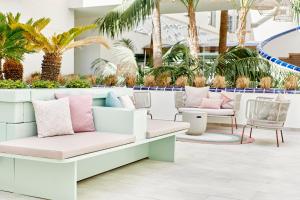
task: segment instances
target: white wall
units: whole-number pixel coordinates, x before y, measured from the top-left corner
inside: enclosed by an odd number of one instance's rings
[[[111,50],[99,45],[93,45],[84,47],[76,49],[75,50],[75,73],[82,74],[91,74],[92,72],[90,68],[92,63],[95,59],[100,57],[109,61],[116,64],[114,59],[111,54]],[[104,36],[112,46],[113,42],[119,39],[123,38],[127,38],[132,40],[136,49],[135,53],[143,53],[143,47],[150,44],[151,39],[150,35],[146,35],[138,33],[131,31],[132,32],[123,33],[120,37],[116,38],[113,40],[106,36]],[[96,17],[84,17],[81,15],[75,17],[75,22],[76,26],[89,24],[94,22],[96,19]],[[98,30],[96,30],[81,36],[83,37],[95,35],[99,35],[97,31]]]
[[[74,12],[68,9],[68,0],[0,0],[0,11],[5,13],[8,12],[14,12],[12,13],[20,12],[22,17],[21,20],[25,21],[30,18],[34,18],[35,19],[43,17],[48,17],[52,19],[49,25],[44,31],[48,36],[54,33],[59,33],[65,31],[74,26]],[[27,55],[23,63],[24,65],[24,75],[26,76],[36,71],[40,71],[41,67],[42,57],[42,53]],[[69,74],[74,72],[74,50],[70,50],[64,54],[62,66],[62,74]]]
[[[152,102],[151,113],[153,114],[153,118],[156,119],[173,120],[176,113],[174,97],[174,92],[168,91],[151,91]],[[287,98],[291,101],[290,109],[289,109],[287,121],[285,126],[289,128],[295,128],[300,129],[300,119],[298,115],[300,112],[300,107],[297,105],[300,101],[300,95],[290,94],[286,94]],[[276,94],[269,94],[247,93],[242,93],[241,108],[238,114],[238,118],[237,120],[238,124],[244,124],[246,120],[245,121],[245,117],[246,103],[248,99],[254,99],[258,96],[272,97],[276,97]],[[218,123],[230,123],[230,119],[227,120],[219,118],[211,119],[210,118],[209,122]]]

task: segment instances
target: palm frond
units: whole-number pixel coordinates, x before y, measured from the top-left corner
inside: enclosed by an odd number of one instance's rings
[[[122,38],[124,39],[119,40],[114,43],[114,46],[122,46],[126,47],[132,51],[133,53],[135,50],[135,46],[132,40],[126,38]]]
[[[292,0],[291,3],[292,3],[293,13],[295,19],[298,23],[299,25],[300,21],[300,1],[298,0]]]
[[[112,37],[113,38],[125,31],[127,31],[131,29],[139,23],[145,20],[147,16],[151,14],[155,4],[157,0],[125,0],[123,4],[114,9],[103,17],[97,18],[96,23],[98,27],[100,33],[105,33]]]
[[[259,79],[265,76],[271,76],[270,66],[271,67],[269,62],[263,58],[259,56],[258,52],[252,49],[240,47],[231,47],[228,51],[224,53],[219,55],[214,64],[215,69],[217,74],[224,75],[229,83],[233,84],[239,76],[244,76],[249,77],[251,81],[259,81]]]
[[[101,58],[98,58],[91,63],[91,68],[93,71],[95,75],[99,76],[104,78],[109,76],[111,75],[115,75],[117,72],[117,66],[114,64],[106,60]]]
[[[88,31],[89,30],[93,29],[97,26],[95,24],[91,24],[91,25],[75,27],[67,31],[57,35],[54,35],[51,40],[52,40],[53,44],[54,45],[55,45],[62,51],[78,36],[84,32]]]
[[[90,36],[92,37],[88,37],[84,39],[72,42],[65,47],[63,51],[65,51],[73,48],[85,46],[93,44],[98,44],[102,45],[107,48],[110,48],[108,41],[103,37],[101,36]]]

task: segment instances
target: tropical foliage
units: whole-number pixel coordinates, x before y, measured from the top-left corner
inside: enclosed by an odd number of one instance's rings
[[[136,76],[138,68],[134,52],[133,52],[135,48],[133,43],[131,40],[127,39],[121,39],[123,40],[116,41],[113,45],[112,49],[111,50],[112,55],[114,58],[114,63],[108,61],[102,58],[98,58],[93,61],[91,67],[94,73],[95,74],[99,76],[103,79],[107,78],[105,77],[116,75],[120,77],[119,83],[120,81],[120,83],[125,81],[125,77],[133,75]]]
[[[300,1],[298,0],[291,0],[292,6],[294,13],[293,11],[294,15],[295,20],[296,19],[299,24],[300,22]]]
[[[224,53],[219,55],[215,62],[214,66],[216,73],[220,75],[225,76],[227,81],[232,87],[236,81],[238,77],[248,77],[252,81],[257,82],[263,77],[267,76],[271,76],[270,71],[270,67],[271,67],[270,63],[266,60],[260,57],[257,51],[247,48],[237,46],[231,48]]]
[[[95,25],[91,25],[72,28],[69,30],[60,34],[55,34],[49,38],[44,35],[41,31],[45,27],[49,24],[50,20],[48,19],[43,19],[39,22],[39,26],[32,26],[29,24],[15,23],[14,26],[25,31],[24,35],[29,42],[27,45],[27,48],[36,52],[40,51],[44,51],[44,56],[42,64],[42,72],[41,77],[43,80],[47,80],[56,81],[60,73],[62,58],[63,53],[68,50],[74,48],[88,45],[96,43],[101,44],[107,47],[109,46],[105,39],[99,36],[95,37],[89,37],[78,41],[74,41],[74,39],[83,33],[91,29],[95,28]]]

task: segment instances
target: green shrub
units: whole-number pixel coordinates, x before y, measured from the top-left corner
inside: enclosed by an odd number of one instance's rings
[[[59,83],[58,82],[50,81],[40,80],[39,80],[32,82],[32,83],[31,87],[34,88],[46,88],[50,89],[53,88],[57,88],[59,87]]]
[[[27,85],[23,82],[19,80],[15,81],[11,80],[0,80],[0,88],[5,89],[14,89],[23,88],[27,88]]]
[[[76,80],[71,80],[66,83],[65,87],[68,88],[91,88],[91,84],[88,80],[80,79],[74,79]]]

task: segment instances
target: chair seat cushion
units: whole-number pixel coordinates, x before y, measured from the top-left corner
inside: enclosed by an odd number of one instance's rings
[[[186,112],[191,111],[195,112],[193,111],[204,112],[208,114],[208,115],[219,116],[233,116],[234,114],[234,110],[232,109],[213,109],[197,108],[179,108],[179,112]]]
[[[132,135],[119,134],[109,133],[88,132],[80,134],[50,137],[46,138],[31,137],[8,141],[0,143],[0,153],[5,153],[10,154],[27,156],[45,158],[56,159],[60,160],[98,151],[115,147],[135,142],[135,137]]]
[[[190,128],[190,124],[185,122],[177,122],[161,120],[148,120],[147,127],[147,139],[160,136],[176,132],[178,131],[187,130]]]

